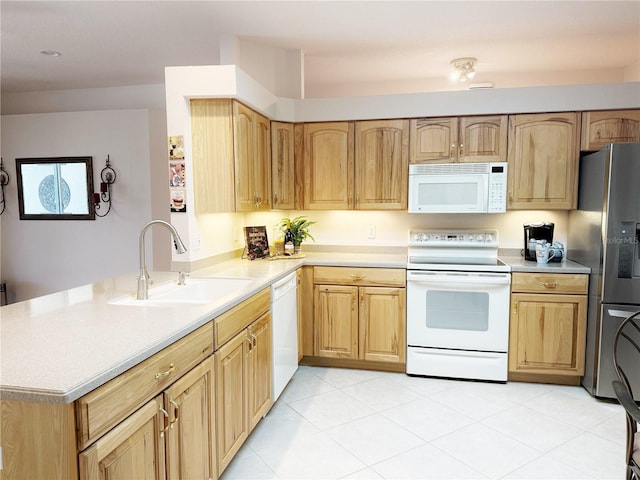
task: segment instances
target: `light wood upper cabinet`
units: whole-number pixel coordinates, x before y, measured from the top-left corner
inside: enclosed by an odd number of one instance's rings
[[[604,111],[582,112],[582,121],[581,150],[588,151],[597,151],[605,145],[609,143],[640,142],[640,110],[617,110],[615,111]]]
[[[382,121],[358,121],[355,125],[355,173],[356,209],[407,209],[409,120],[384,120]]]
[[[380,121],[338,122],[308,123],[304,125],[304,148],[303,159],[304,181],[304,209],[315,210],[332,209],[336,210],[355,209],[407,209],[408,161],[408,120],[387,120]]]
[[[227,99],[192,99],[190,103],[192,139],[192,164],[193,174],[194,210],[197,213],[235,212],[235,195],[234,191],[235,177],[232,108],[231,101]]]
[[[588,275],[559,274],[513,273],[512,282],[509,359],[509,380],[542,381],[549,379],[555,383],[568,383],[577,384],[584,371],[586,330]]]
[[[459,118],[458,162],[478,163],[489,162],[505,162],[507,158],[508,115],[492,116],[464,117]]]
[[[236,211],[249,211],[269,209],[271,202],[271,170],[270,123],[268,119],[250,109],[237,101],[233,101],[234,150],[235,166],[235,181]]]
[[[508,182],[509,188],[508,209],[550,209],[567,210],[576,208],[579,152],[578,133],[580,129],[580,118],[575,112],[550,114],[513,115],[509,117],[508,161]]]
[[[304,210],[341,210],[353,208],[354,202],[354,122],[324,122],[322,123],[308,123],[304,125],[304,148],[303,157],[304,179]]]
[[[272,195],[272,207],[275,209],[296,209],[296,175],[295,152],[295,131],[294,124],[288,123],[271,121],[271,165]]]
[[[508,119],[507,115],[492,116],[429,118],[411,119],[410,146],[410,163],[441,163],[464,162],[470,163],[499,162],[506,162],[507,145]]]
[[[414,164],[419,163],[447,163],[455,161],[457,151],[455,146],[458,136],[457,132],[458,124],[456,116],[449,118],[427,118],[411,119],[410,124],[410,163]]]

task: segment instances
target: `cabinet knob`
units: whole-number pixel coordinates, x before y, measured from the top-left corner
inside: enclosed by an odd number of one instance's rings
[[[350,276],[353,280],[360,281],[366,279],[366,275],[351,274]]]
[[[159,372],[155,374],[155,379],[157,380],[161,378],[170,375],[174,370],[175,372],[175,367],[173,363],[171,363],[169,367],[166,371],[163,372]]]
[[[179,416],[179,407],[177,403],[172,399],[170,399],[170,404],[173,406],[174,410],[174,420],[170,421],[170,428],[173,428],[174,424],[178,422]]]
[[[464,145],[461,143],[459,146],[459,158],[465,157],[464,156]]]
[[[555,282],[546,282],[542,281],[544,282],[539,282],[546,288],[553,289],[557,287],[559,283]]]
[[[453,160],[455,156],[456,146],[455,148],[455,143],[452,143],[450,149],[450,159],[452,159]]]
[[[162,407],[161,408],[160,406],[159,411],[163,416],[163,427],[160,431],[160,437],[164,437],[164,433],[169,429],[169,415],[167,411]]]

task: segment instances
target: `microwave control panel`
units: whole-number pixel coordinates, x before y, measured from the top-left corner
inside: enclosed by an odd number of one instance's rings
[[[506,212],[507,173],[507,163],[491,163],[490,167],[488,183],[488,196],[487,213],[499,213]]]

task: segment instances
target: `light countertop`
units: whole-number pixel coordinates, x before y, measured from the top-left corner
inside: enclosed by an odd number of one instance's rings
[[[406,249],[394,247],[388,249],[348,251],[304,251],[304,258],[277,260],[262,259],[253,261],[234,259],[192,272],[191,277],[232,277],[253,279],[249,284],[211,303],[156,306],[135,306],[115,305],[108,302],[128,295],[135,295],[137,274],[133,273],[1,307],[0,313],[0,396],[4,399],[52,403],[70,403],[149,357],[303,265],[365,267],[406,268],[407,258]],[[550,271],[568,273],[588,273],[589,269],[570,261],[542,266],[516,257],[500,257],[516,271]],[[150,272],[155,285],[178,280],[176,272]]]

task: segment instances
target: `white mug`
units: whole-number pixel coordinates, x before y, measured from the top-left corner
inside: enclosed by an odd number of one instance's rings
[[[554,258],[555,251],[551,251],[548,243],[541,244],[536,244],[536,259],[537,263],[544,264],[548,263],[549,259]]]

